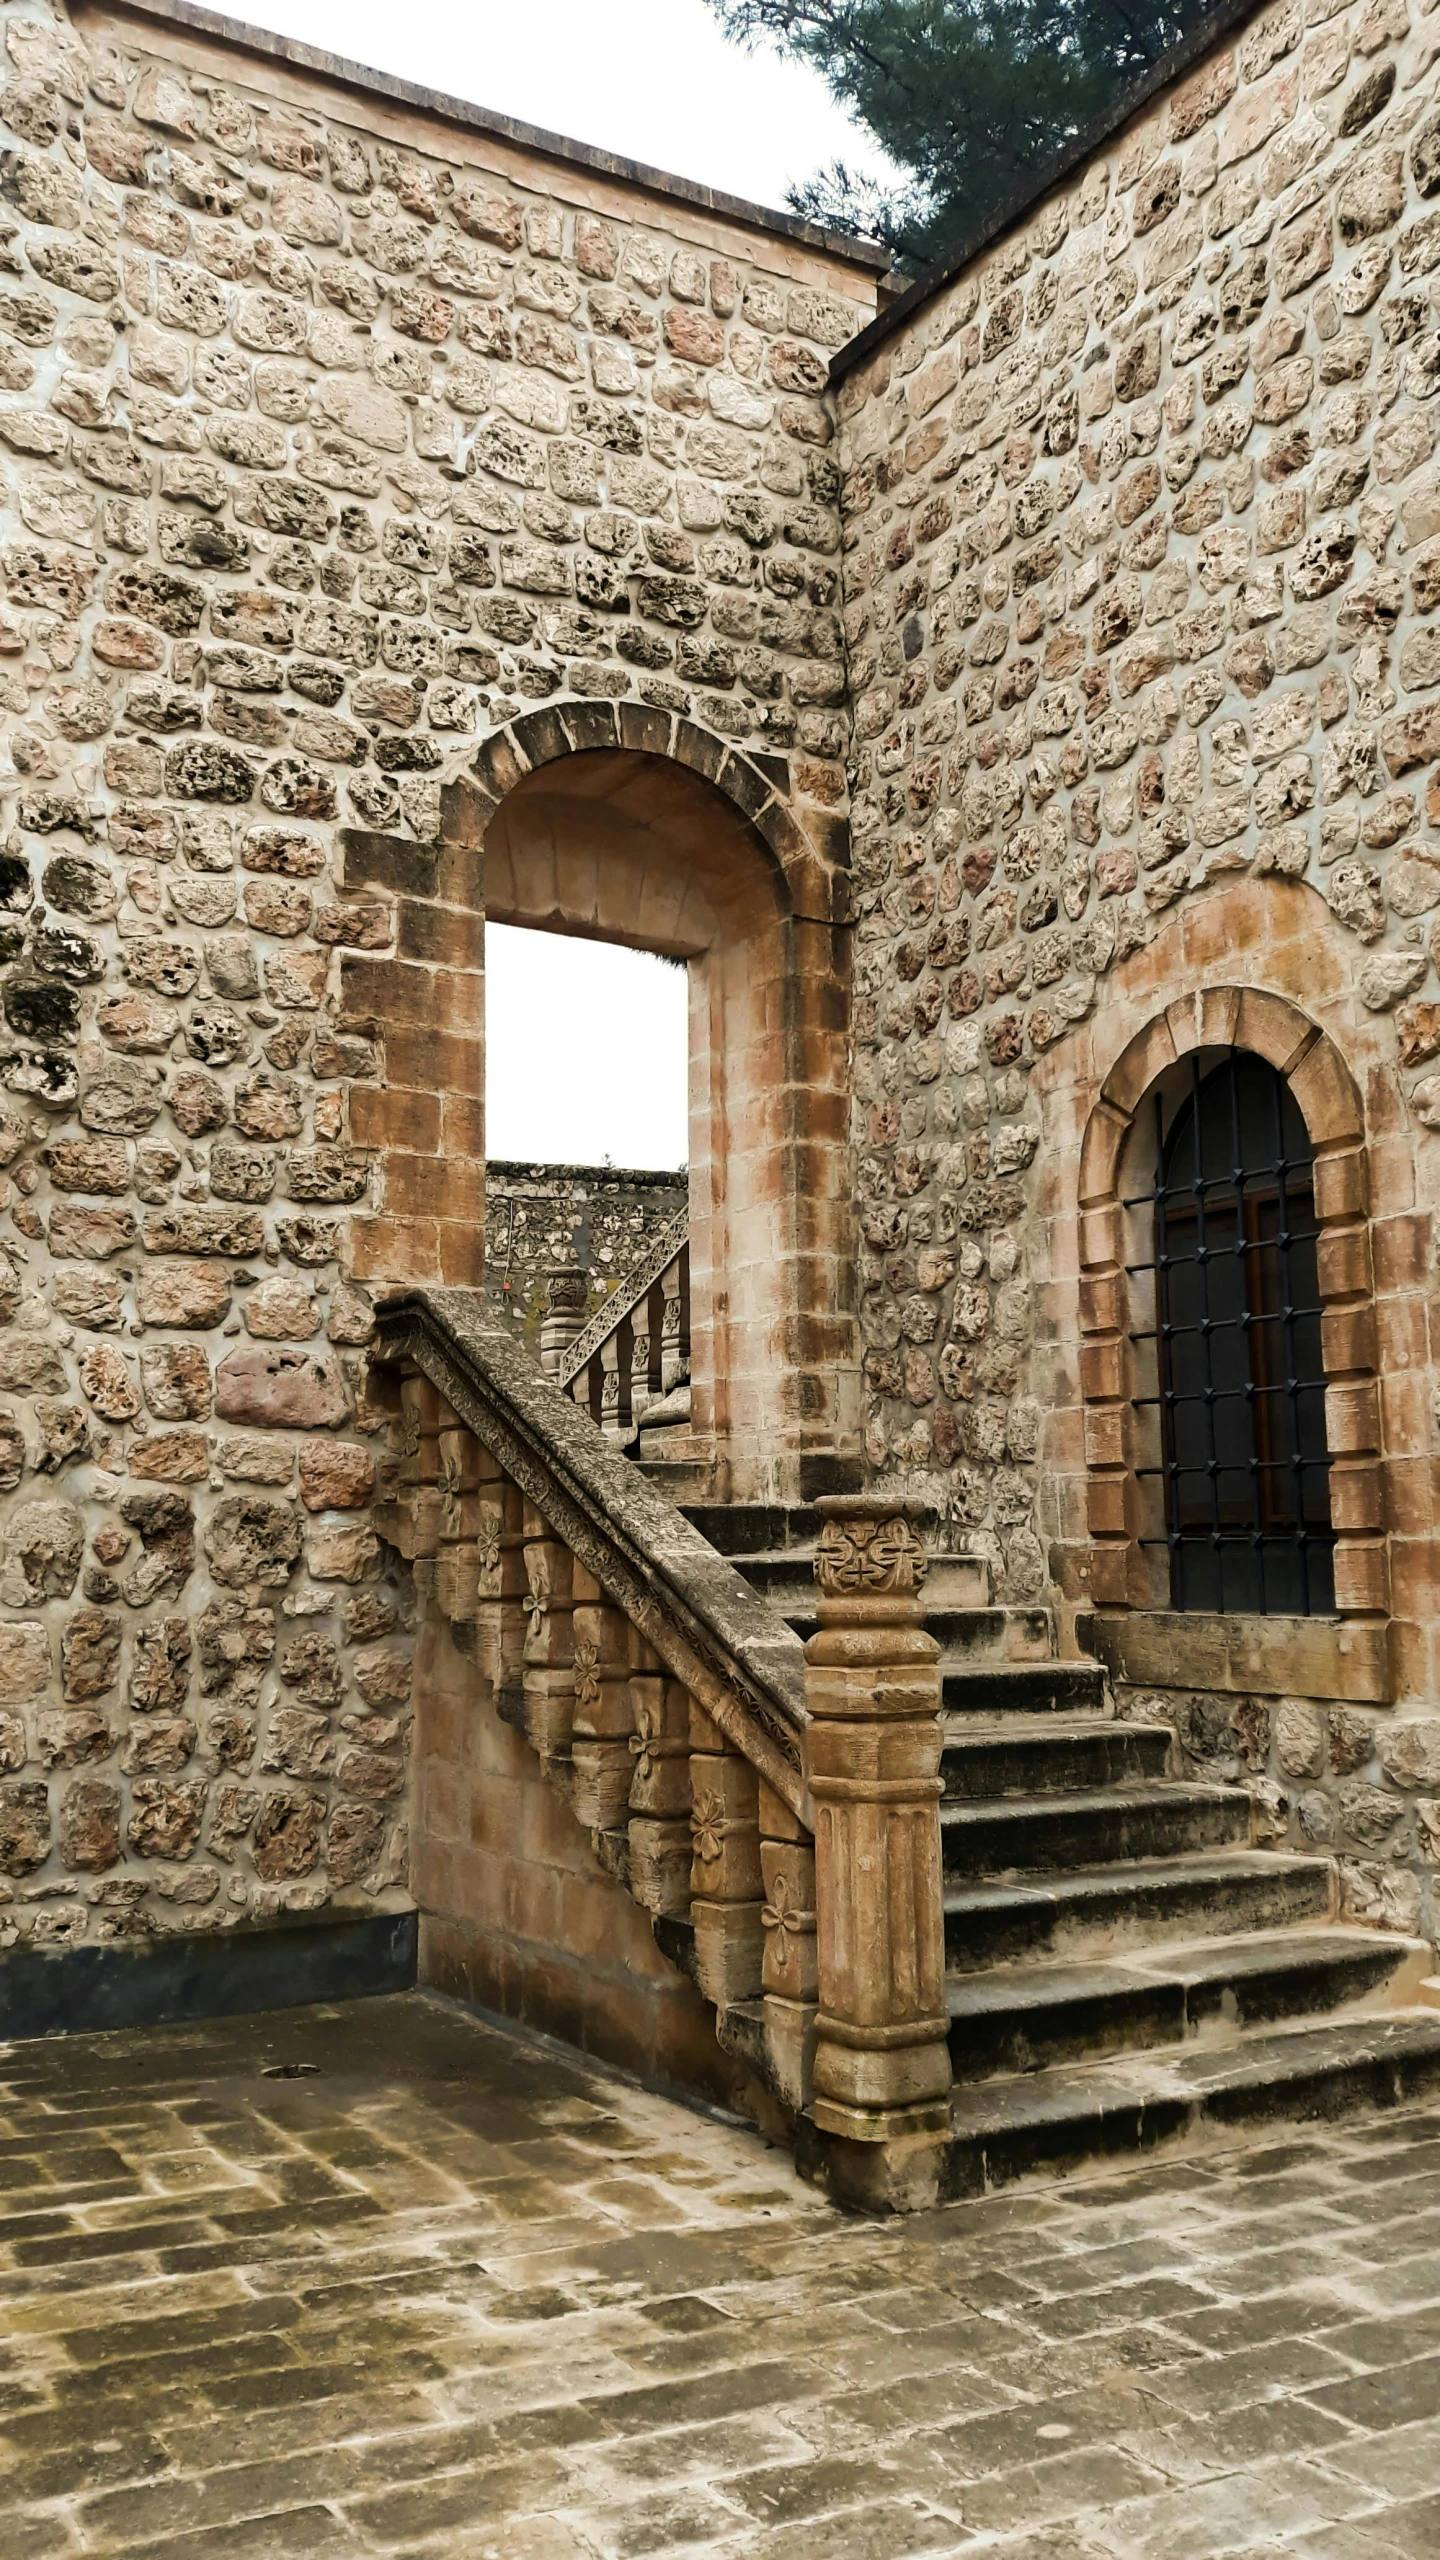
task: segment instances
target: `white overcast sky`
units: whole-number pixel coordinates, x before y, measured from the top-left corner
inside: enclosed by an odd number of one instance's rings
[[[362,63],[764,204],[782,206],[787,185],[839,153],[858,166],[883,171],[883,160],[834,105],[817,75],[726,43],[701,0],[408,0],[401,8],[363,0],[218,0],[232,14]],[[493,929],[488,939],[488,1151],[495,1157],[669,1168],[686,1157],[684,975],[634,953],[550,936]]]
[[[491,925],[486,934],[487,1153],[491,1158],[567,1162],[674,1170],[687,1160],[687,974],[647,954],[562,936]]]
[[[765,52],[749,55],[723,38],[703,0],[467,0],[408,0],[402,7],[361,0],[231,0],[226,13],[542,127],[766,204],[782,206],[787,185],[838,153],[862,168],[884,170],[883,159],[834,104],[818,76]]]

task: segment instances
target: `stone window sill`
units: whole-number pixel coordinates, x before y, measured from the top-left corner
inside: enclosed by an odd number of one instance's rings
[[[1388,1620],[1133,1611],[1095,1611],[1081,1615],[1076,1630],[1081,1647],[1103,1661],[1116,1681],[1162,1689],[1233,1692],[1372,1703],[1388,1702],[1393,1695]]]

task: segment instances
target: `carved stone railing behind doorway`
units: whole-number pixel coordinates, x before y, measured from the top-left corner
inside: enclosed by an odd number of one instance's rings
[[[556,1369],[557,1382],[619,1446],[628,1448],[634,1442],[648,1412],[690,1377],[690,1290],[689,1209],[681,1211],[655,1238],[566,1349]]]

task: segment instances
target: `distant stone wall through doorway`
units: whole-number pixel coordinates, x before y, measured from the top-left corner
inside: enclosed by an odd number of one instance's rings
[[[485,1290],[491,1305],[509,1310],[529,1341],[537,1342],[548,1276],[560,1268],[581,1272],[586,1282],[586,1315],[595,1311],[627,1271],[688,1205],[688,1173],[546,1163],[529,1163],[491,1158],[486,1165],[487,1239]]]

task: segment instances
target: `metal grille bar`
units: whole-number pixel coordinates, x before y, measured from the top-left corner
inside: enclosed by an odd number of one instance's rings
[[[1166,1551],[1174,1609],[1329,1615],[1335,1604],[1312,1149],[1299,1111],[1281,1075],[1253,1053],[1228,1049],[1206,1066],[1192,1053],[1189,1091],[1179,1099],[1156,1094],[1154,1184],[1122,1205],[1146,1214],[1151,1256],[1126,1266],[1131,1279],[1153,1279],[1154,1321],[1129,1335],[1155,1381],[1132,1402],[1158,1419],[1158,1459],[1135,1470],[1162,1491],[1164,1529],[1139,1543]]]

